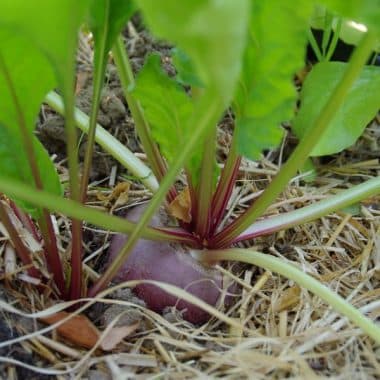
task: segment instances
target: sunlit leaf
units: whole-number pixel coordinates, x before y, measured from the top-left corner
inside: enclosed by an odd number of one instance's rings
[[[0,7],[0,27],[6,27],[11,29],[14,34],[21,35],[28,38],[42,50],[53,64],[61,86],[67,86],[71,85],[75,66],[75,56],[77,36],[79,27],[83,20],[84,14],[88,5],[88,0],[83,0],[79,1],[73,0],[35,0],[31,1],[17,0],[6,0],[1,2]]]
[[[317,156],[331,154],[338,152],[352,145],[362,133],[366,126],[376,114],[380,106],[380,69],[377,67],[365,67],[360,75],[359,79],[353,85],[342,106],[336,113],[328,128],[321,139],[311,153],[311,156]],[[345,72],[347,64],[340,62],[327,62],[315,65],[304,82],[301,94],[301,108],[293,123],[293,129],[299,138],[307,137],[307,132],[319,114]]]
[[[342,16],[354,21],[365,24],[380,34],[380,0],[319,0],[319,2],[325,5],[330,10],[337,13],[340,16]]]

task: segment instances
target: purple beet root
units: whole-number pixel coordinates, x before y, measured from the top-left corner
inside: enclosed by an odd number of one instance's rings
[[[153,280],[168,283],[184,289],[212,306],[216,305],[219,299],[224,280],[222,274],[215,269],[204,266],[191,257],[186,247],[174,243],[139,240],[129,257],[120,270],[114,280],[118,282],[133,280]],[[134,291],[147,305],[151,309],[157,312],[162,312],[165,307],[174,306],[183,313],[183,317],[190,322],[197,324],[206,322],[210,317],[208,313],[197,307],[168,293],[154,285],[144,284],[135,287]],[[112,238],[109,250],[109,262],[115,258],[127,239],[126,235],[117,234]],[[127,215],[128,220],[136,222],[144,211],[145,206],[137,206],[130,210]],[[151,223],[153,227],[163,226],[165,215],[159,213],[154,216]]]

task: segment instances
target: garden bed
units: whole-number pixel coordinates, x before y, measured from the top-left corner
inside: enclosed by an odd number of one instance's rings
[[[242,289],[227,305],[220,303],[212,318],[204,325],[195,325],[183,319],[180,312],[169,308],[160,314],[148,309],[143,301],[133,294],[134,283],[114,284],[101,294],[101,298],[80,304],[84,315],[97,327],[100,338],[110,339],[108,333],[115,327],[130,328],[115,348],[83,347],[76,340],[57,335],[52,326],[41,321],[58,300],[49,298],[48,288],[40,293],[28,276],[17,276],[23,270],[14,253],[4,254],[9,247],[8,239],[2,234],[0,244],[0,307],[2,314],[0,321],[0,378],[16,379],[27,376],[31,379],[66,378],[110,379],[115,378],[147,379],[152,378],[188,379],[205,377],[234,379],[301,378],[351,378],[376,379],[380,372],[379,349],[374,341],[336,312],[324,301],[287,278],[249,264],[217,265],[217,270]],[[272,255],[295,265],[337,293],[375,321],[379,318],[380,258],[380,197],[375,196],[351,207],[308,223],[236,245],[247,247]],[[378,116],[368,126],[356,144],[338,154],[312,159],[317,176],[300,174],[291,181],[286,189],[266,211],[266,215],[276,215],[298,209],[346,189],[366,179],[380,175],[380,120]],[[86,203],[98,209],[115,214],[122,214],[130,208],[150,201],[152,194],[112,157],[96,147]],[[296,144],[297,138],[288,129],[279,149],[266,150],[258,162],[243,159],[237,177],[236,185],[227,208],[225,222],[233,220],[251,205],[271,181]],[[146,157],[141,146],[111,59],[107,67],[107,78],[102,97],[98,122],[144,161]],[[45,104],[40,113],[37,134],[53,158],[62,182],[66,182],[68,173],[63,119]],[[148,52],[158,52],[168,74],[174,75],[169,46],[153,39],[141,26],[136,17],[125,31],[128,52],[135,73],[139,72]],[[83,236],[84,250],[84,275],[91,280],[97,279],[107,266],[110,232],[86,223]],[[78,107],[89,114],[92,88],[91,60],[92,52],[88,39],[83,36],[78,61],[76,96]],[[218,142],[217,160],[220,167],[224,165],[231,140],[233,117],[227,111],[218,127]],[[54,225],[58,232],[58,245],[68,271],[71,234],[69,217],[55,213]],[[176,183],[178,190],[186,186],[184,176],[180,175]],[[86,141],[84,136],[78,153],[82,159]]]

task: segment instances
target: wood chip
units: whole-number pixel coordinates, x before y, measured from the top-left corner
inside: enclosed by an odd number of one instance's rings
[[[183,221],[187,223],[191,223],[191,202],[189,189],[187,186],[183,191],[179,193],[177,197],[172,201],[168,207],[168,209],[171,214],[172,215],[178,219]]]
[[[100,336],[100,333],[93,323],[86,317],[82,315],[73,315],[71,318],[59,325],[56,329],[58,333],[69,341],[79,346],[87,348],[93,348],[97,342]],[[47,324],[51,325],[63,320],[71,314],[67,312],[60,312],[48,317],[40,318],[41,321]]]

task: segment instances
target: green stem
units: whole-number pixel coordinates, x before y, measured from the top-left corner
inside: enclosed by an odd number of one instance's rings
[[[111,155],[135,176],[150,190],[154,193],[158,188],[158,183],[151,170],[140,161],[139,159],[114,137],[98,124],[96,126],[95,139],[98,144],[107,152]],[[57,112],[63,115],[64,113],[64,104],[62,98],[54,91],[48,93],[44,101]],[[76,108],[75,111],[75,123],[83,132],[88,133],[89,127],[89,117],[82,111]]]
[[[300,142],[288,160],[281,169],[280,173],[274,178],[264,192],[248,210],[217,235],[212,243],[219,247],[225,247],[230,245],[234,238],[240,234],[245,230],[260,216],[264,213],[267,208],[285,188],[288,182],[304,164],[310,153],[323,135],[337,111],[343,103],[352,85],[359,75],[369,56],[376,41],[376,36],[369,32],[364,35],[358,46],[355,50],[341,81],[339,82],[326,104],[310,129],[310,131]]]
[[[330,44],[327,52],[325,57],[325,61],[330,61],[331,58],[337,46],[338,40],[339,40],[339,36],[342,24],[342,19],[340,18],[339,17],[338,22],[336,28],[334,32],[332,40]]]
[[[294,265],[283,260],[269,255],[246,249],[225,249],[227,250],[203,251],[194,253],[200,261],[208,263],[225,260],[232,261],[239,261],[258,266],[270,271],[276,272],[293,281],[315,294],[325,301],[335,310],[345,316],[353,323],[359,327],[380,345],[380,329],[375,323],[365,316],[358,310],[333,291],[311,276],[305,273]]]
[[[256,237],[265,235],[306,223],[351,205],[376,194],[380,193],[380,177],[375,177],[363,183],[346,190],[342,191],[338,194],[293,211],[288,212],[277,216],[266,218],[256,222],[252,225],[239,236],[233,240],[233,244],[244,240],[249,240]]]
[[[161,155],[157,146],[152,138],[150,128],[139,103],[135,100],[130,91],[130,88],[134,87],[135,82],[132,70],[124,44],[122,36],[119,35],[112,50],[113,55],[118,71],[123,90],[139,136],[149,162],[155,175],[159,181],[161,181],[166,172],[166,165]]]
[[[61,213],[71,218],[79,220],[84,220],[99,227],[116,232],[129,234],[135,229],[136,224],[130,222],[123,218],[110,215],[72,200],[62,198],[44,191],[38,190],[19,181],[15,181],[0,176],[0,191],[12,198],[26,201],[38,206],[43,207],[52,211]],[[175,228],[158,229],[146,228],[143,232],[143,237],[147,239],[156,240],[170,241],[193,245],[196,243],[196,239],[191,235]]]
[[[326,58],[326,54],[331,35],[333,18],[332,14],[330,13],[326,10],[325,16],[325,20],[323,33],[322,42],[322,53],[323,59],[325,62]]]
[[[322,62],[323,60],[323,56],[315,37],[311,29],[309,29],[308,32],[308,38],[309,42],[318,61],[318,62]]]
[[[87,190],[95,141],[97,118],[99,109],[99,105],[101,97],[101,93],[105,76],[107,52],[105,52],[106,47],[105,46],[106,42],[107,30],[103,30],[100,34],[103,36],[100,40],[100,46],[96,46],[95,50],[93,84],[92,102],[89,126],[86,147],[81,183],[81,199],[84,204],[87,194]],[[109,13],[109,7],[105,6],[105,12]],[[107,28],[108,23],[104,21],[104,28]],[[108,14],[106,14],[104,19],[108,20]]]
[[[217,100],[205,93],[199,103],[193,118],[190,122],[196,127],[193,133],[166,175],[163,179],[159,189],[152,199],[133,232],[129,236],[129,238],[117,257],[111,264],[106,271],[94,286],[89,290],[89,295],[93,296],[106,287],[108,284],[117,273],[122,264],[125,262],[132,249],[140,237],[142,231],[147,225],[162,202],[165,196],[175,180],[179,172],[193,152],[198,143],[202,140],[209,130],[215,126],[221,111],[222,107]]]

